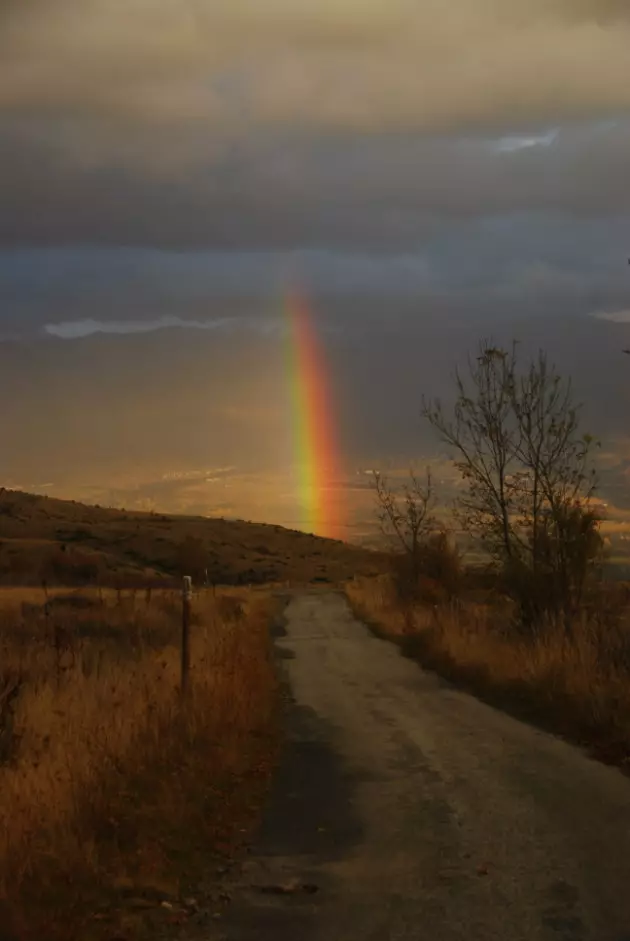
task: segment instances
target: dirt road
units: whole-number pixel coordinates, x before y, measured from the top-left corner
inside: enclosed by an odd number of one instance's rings
[[[396,647],[373,637],[352,615],[342,595],[309,593],[294,597],[286,611],[286,635],[277,640],[292,693],[288,749],[269,812],[254,854],[231,888],[232,907],[216,936],[231,941],[394,941],[410,939],[442,941],[630,941],[630,781],[616,771],[593,762],[573,747],[519,722],[455,690],[402,657]]]

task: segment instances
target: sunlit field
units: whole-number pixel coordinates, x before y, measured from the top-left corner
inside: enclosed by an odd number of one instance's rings
[[[180,853],[188,840],[190,854],[202,849],[206,859],[228,845],[267,773],[273,749],[276,684],[269,654],[269,623],[276,607],[268,593],[236,589],[195,594],[192,607],[190,684],[186,697],[180,695],[181,598],[178,592],[148,590],[123,592],[91,590],[44,592],[38,589],[8,589],[0,591],[0,886],[7,916],[23,937],[68,937],[71,925],[87,916],[91,932],[112,930],[108,911],[119,911],[113,924],[119,928],[127,916],[119,894],[141,894],[148,885],[176,899],[185,888],[177,882],[186,867]]]
[[[609,585],[595,603],[583,609],[573,626],[571,638],[550,622],[528,637],[514,629],[514,611],[507,599],[494,595],[451,603],[402,605],[388,575],[372,579],[362,578],[347,582],[346,591],[354,610],[382,635],[398,642],[405,653],[419,660],[420,664],[449,678],[483,698],[591,747],[597,756],[624,766],[630,753],[630,595],[625,585]]]

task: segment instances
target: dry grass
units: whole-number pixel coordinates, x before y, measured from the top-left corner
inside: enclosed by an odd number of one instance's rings
[[[274,525],[220,519],[144,513],[94,507],[0,488],[0,584],[40,586],[44,578],[49,584],[137,587],[151,582],[162,587],[172,587],[173,581],[188,573],[200,584],[206,568],[210,583],[248,586],[253,584],[329,582],[334,583],[354,575],[383,571],[387,560],[378,553]]]
[[[180,603],[178,593],[85,593],[52,598],[47,616],[42,609],[42,592],[9,590],[0,593],[0,694],[16,693],[2,715],[0,781],[0,891],[19,937],[44,937],[56,937],[51,923],[62,924],[57,937],[71,937],[70,924],[102,905],[116,888],[158,879],[180,881],[190,860],[185,848],[193,833],[205,854],[234,837],[241,791],[244,804],[254,799],[251,782],[266,771],[271,748],[276,684],[269,654],[268,623],[274,606],[268,595],[240,590],[196,595],[193,607],[191,688],[185,703],[179,695],[179,661]]]
[[[598,758],[623,766],[630,762],[630,629],[626,612],[618,612],[616,617],[603,616],[607,612],[583,613],[571,640],[551,624],[540,630],[533,639],[520,636],[511,626],[512,611],[506,601],[487,604],[469,602],[458,605],[416,606],[405,613],[399,604],[388,576],[372,579],[358,579],[347,584],[347,594],[354,609],[382,635],[396,641],[408,655],[489,702],[590,748]]]

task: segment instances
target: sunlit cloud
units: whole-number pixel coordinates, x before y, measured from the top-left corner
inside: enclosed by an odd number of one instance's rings
[[[598,319],[610,321],[618,323],[630,323],[630,309],[624,309],[626,310],[608,311],[598,311],[592,315]]]
[[[208,0],[173,3],[168,0],[70,0],[12,2],[5,17],[0,42],[0,107],[11,113],[65,115],[85,122],[83,141],[87,145],[97,117],[109,122],[89,156],[95,160],[104,147],[112,119],[134,120],[148,127],[206,121],[215,134],[238,135],[248,123],[366,129],[401,126],[421,128],[453,126],[459,123],[522,120],[565,112],[583,116],[630,107],[630,19],[626,0],[490,0],[459,0],[456,6],[432,0],[270,0],[230,0],[229,4]],[[167,151],[179,144],[176,134],[166,139]]]
[[[559,134],[559,129],[555,128],[543,134],[525,136],[517,135],[503,137],[498,140],[495,145],[497,150],[502,153],[513,153],[521,150],[539,147],[549,147],[555,142]]]
[[[202,321],[169,316],[165,316],[154,320],[99,321],[92,319],[86,319],[48,324],[44,327],[44,332],[50,336],[68,340],[84,338],[96,334],[116,334],[120,335],[144,333],[165,329],[221,330],[238,326],[239,320],[235,318],[227,318]]]

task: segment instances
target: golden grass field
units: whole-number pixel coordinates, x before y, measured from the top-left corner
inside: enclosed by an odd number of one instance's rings
[[[11,588],[0,591],[0,923],[17,938],[108,938],[132,929],[151,931],[178,912],[177,904],[196,851],[207,865],[213,851],[225,851],[248,825],[263,792],[275,750],[276,681],[270,655],[269,624],[278,606],[268,592],[236,589],[198,592],[193,599],[190,691],[183,702],[179,694],[181,600],[178,591],[53,590]],[[160,896],[172,899],[171,908],[160,906]]]
[[[247,832],[262,799],[276,747],[275,719],[279,699],[270,650],[270,624],[281,603],[274,594],[280,586],[336,583],[354,574],[382,571],[383,556],[353,546],[272,525],[110,509],[0,489],[0,920],[0,927],[12,923],[12,939],[108,938],[158,930],[167,918],[185,917],[177,899],[208,866],[213,852],[224,853]],[[179,588],[184,573],[216,587],[197,591],[193,605],[191,689],[184,703],[179,694],[181,603]],[[154,903],[141,906],[139,896],[149,894]]]
[[[211,584],[336,583],[355,574],[383,571],[383,556],[349,544],[271,525],[202,517],[191,517],[109,509],[20,492],[0,490],[0,584],[39,586],[44,578],[49,584],[101,585],[115,588],[141,586],[150,583],[167,586],[183,574],[192,575],[197,583],[203,582],[205,569]]]
[[[625,597],[611,597],[613,591],[592,610],[585,609],[575,626],[572,640],[550,623],[529,640],[511,629],[512,612],[506,599],[488,599],[485,603],[468,600],[459,604],[417,605],[406,609],[399,603],[390,578],[386,574],[375,578],[358,578],[345,584],[351,607],[380,634],[398,642],[405,653],[469,691],[502,708],[589,747],[597,758],[630,767],[630,617]]]

